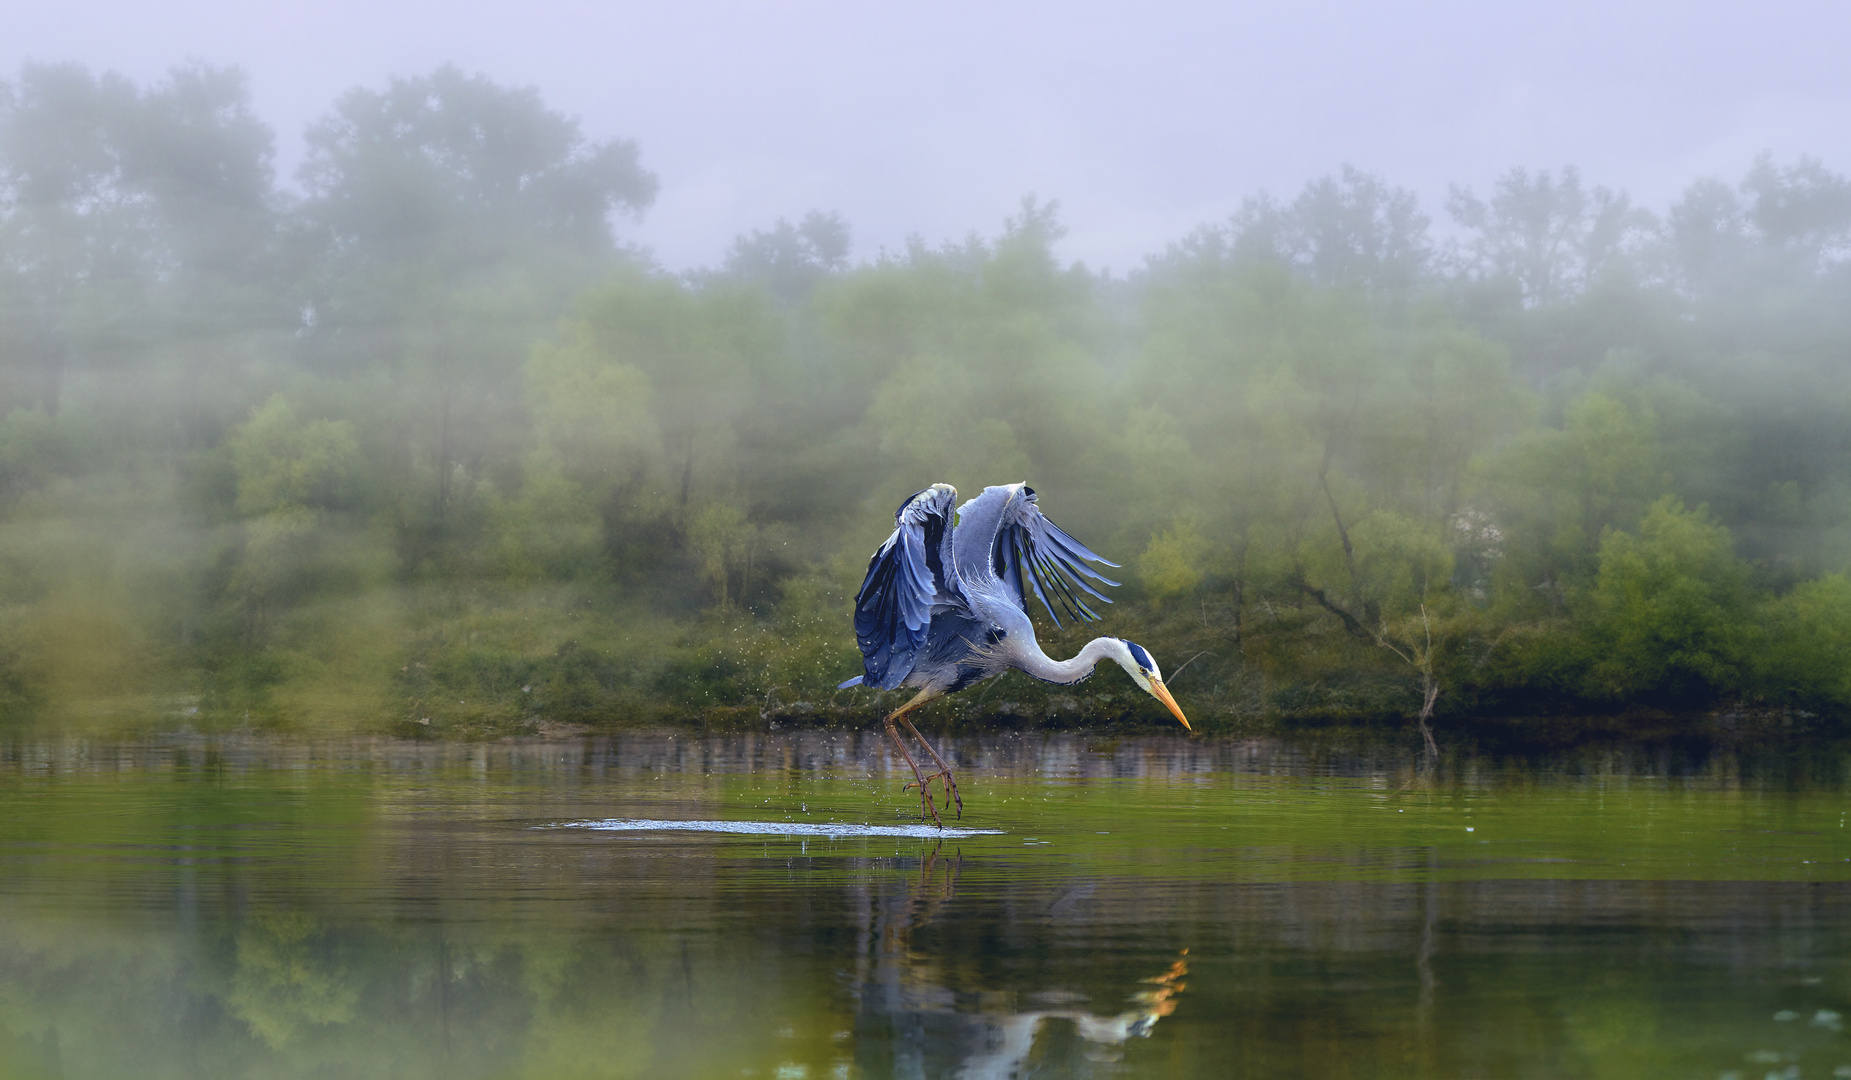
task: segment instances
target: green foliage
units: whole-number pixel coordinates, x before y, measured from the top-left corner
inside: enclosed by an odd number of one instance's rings
[[[1453,572],[1453,555],[1433,529],[1410,517],[1387,510],[1377,510],[1356,523],[1351,537],[1356,553],[1356,587],[1379,611],[1400,613],[1416,611],[1431,594],[1445,590]]]
[[[1801,583],[1765,606],[1759,620],[1763,636],[1756,644],[1754,658],[1755,680],[1759,687],[1778,699],[1818,705],[1851,706],[1851,581],[1843,574],[1833,574]]]
[[[636,144],[623,141],[586,146],[575,122],[546,108],[535,90],[508,88],[445,65],[424,76],[394,79],[384,91],[351,90],[308,133],[309,155],[301,174],[313,198],[312,217],[353,248],[356,258],[394,261],[442,257],[458,268],[496,248],[542,242],[571,246],[608,244],[606,213],[619,206],[638,211],[654,200],[656,178],[639,167]]]
[[[1192,521],[1180,520],[1172,528],[1161,531],[1153,536],[1138,562],[1139,578],[1154,599],[1174,597],[1193,591],[1204,580],[1206,563],[1212,548]]]
[[[340,506],[360,455],[352,424],[345,420],[299,421],[285,397],[279,393],[253,412],[251,419],[231,433],[227,441],[236,478],[236,510],[249,517],[280,513],[300,516],[297,511]]]
[[[567,475],[588,479],[603,474],[622,474],[636,471],[661,452],[662,437],[652,410],[652,391],[649,376],[636,367],[599,356],[583,342],[560,346],[545,342],[536,347],[528,364],[527,376],[533,420],[543,447],[551,453]]]
[[[750,557],[758,542],[757,530],[740,507],[733,502],[715,502],[704,507],[692,516],[688,524],[687,539],[701,582],[720,606],[725,608],[736,597],[749,588]],[[736,579],[742,581],[738,590],[728,588]]]
[[[1750,611],[1746,570],[1735,556],[1729,531],[1710,519],[1703,507],[1688,511],[1673,495],[1654,502],[1642,517],[1637,535],[1610,530],[1601,541],[1596,578],[1582,603],[1585,638],[1590,655],[1589,686],[1593,693],[1621,698],[1646,693],[1685,696],[1738,686],[1748,644]]]
[[[1531,617],[1560,615],[1571,590],[1593,572],[1598,546],[1606,530],[1633,527],[1646,499],[1662,491],[1668,481],[1661,470],[1655,415],[1648,409],[1635,409],[1606,394],[1591,391],[1572,400],[1565,409],[1561,428],[1538,428],[1510,441],[1484,461],[1481,484],[1498,536],[1499,564],[1495,570],[1499,604],[1515,614]]]

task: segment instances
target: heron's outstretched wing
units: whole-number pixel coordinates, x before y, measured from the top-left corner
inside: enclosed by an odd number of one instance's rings
[[[1087,606],[1086,596],[1108,604],[1112,602],[1088,583],[1088,579],[1111,587],[1118,584],[1086,565],[1088,561],[1117,567],[1067,534],[1040,512],[1033,489],[1020,484],[989,488],[959,509],[958,543],[960,560],[970,561],[984,532],[989,532],[988,560],[991,571],[1026,611],[1030,593],[1041,602],[1058,627],[1062,622],[1056,604],[1071,618],[1091,621],[1099,617]]]
[[[874,554],[856,600],[854,621],[858,645],[864,657],[864,683],[884,689],[897,688],[910,672],[925,645],[934,605],[962,604],[946,562],[951,556],[950,545],[945,542],[957,493],[949,485],[937,484],[908,498],[896,513],[896,529]]]

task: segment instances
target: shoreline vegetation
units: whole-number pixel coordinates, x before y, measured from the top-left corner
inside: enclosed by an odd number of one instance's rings
[[[833,687],[860,670],[848,610],[868,557],[910,491],[1028,480],[1060,526],[1123,565],[1101,623],[1043,630],[1047,652],[1065,657],[1100,632],[1135,639],[1154,653],[1191,718],[1212,734],[1348,724],[1464,736],[1508,730],[1841,732],[1851,698],[1851,182],[1813,160],[1755,159],[1737,179],[1698,178],[1667,208],[1647,208],[1566,168],[1509,170],[1486,193],[1455,187],[1436,217],[1388,179],[1347,167],[1285,200],[1259,194],[1121,276],[1061,260],[1058,206],[1029,197],[996,235],[853,258],[848,224],[824,211],[740,237],[720,267],[670,275],[621,238],[659,191],[635,143],[592,143],[538,95],[448,68],[343,95],[312,128],[295,188],[274,175],[274,133],[253,114],[243,73],[194,63],[146,86],[71,65],[29,65],[0,87],[0,728],[18,731],[245,730],[494,738],[647,725],[867,725],[904,697]],[[1009,675],[927,710],[932,727],[1158,728],[1173,722],[1112,670],[1071,688]]]

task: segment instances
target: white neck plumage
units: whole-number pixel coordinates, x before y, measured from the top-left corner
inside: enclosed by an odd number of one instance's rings
[[[1021,670],[1042,681],[1065,685],[1079,682],[1092,675],[1098,663],[1109,658],[1115,661],[1137,680],[1136,666],[1123,640],[1115,637],[1100,637],[1088,642],[1077,655],[1067,661],[1054,661],[1036,648],[1031,655],[1022,657]]]
[[[1116,637],[1101,637],[1088,642],[1075,657],[1066,661],[1052,661],[1036,645],[1012,661],[1024,672],[1042,681],[1065,685],[1076,683],[1090,676],[1100,661],[1109,659],[1122,666],[1138,687],[1159,700],[1186,728],[1190,728],[1187,718],[1164,684],[1155,660],[1141,647]]]

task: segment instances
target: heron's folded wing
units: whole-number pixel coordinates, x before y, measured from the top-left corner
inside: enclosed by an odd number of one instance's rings
[[[1085,564],[1089,561],[1117,567],[1067,534],[1040,512],[1032,489],[1024,488],[1022,497],[1011,501],[992,549],[995,575],[1020,598],[1025,611],[1030,591],[1042,603],[1057,626],[1062,625],[1056,604],[1071,618],[1090,621],[1099,618],[1086,604],[1085,595],[1105,603],[1113,602],[1088,584],[1088,579],[1109,586],[1119,585]]]
[[[858,645],[864,657],[865,683],[885,689],[894,689],[907,677],[925,644],[934,605],[956,602],[955,589],[948,585],[944,560],[948,547],[944,542],[957,492],[947,485],[939,484],[911,496],[896,512],[896,529],[871,558],[866,576],[856,598],[854,621]]]

